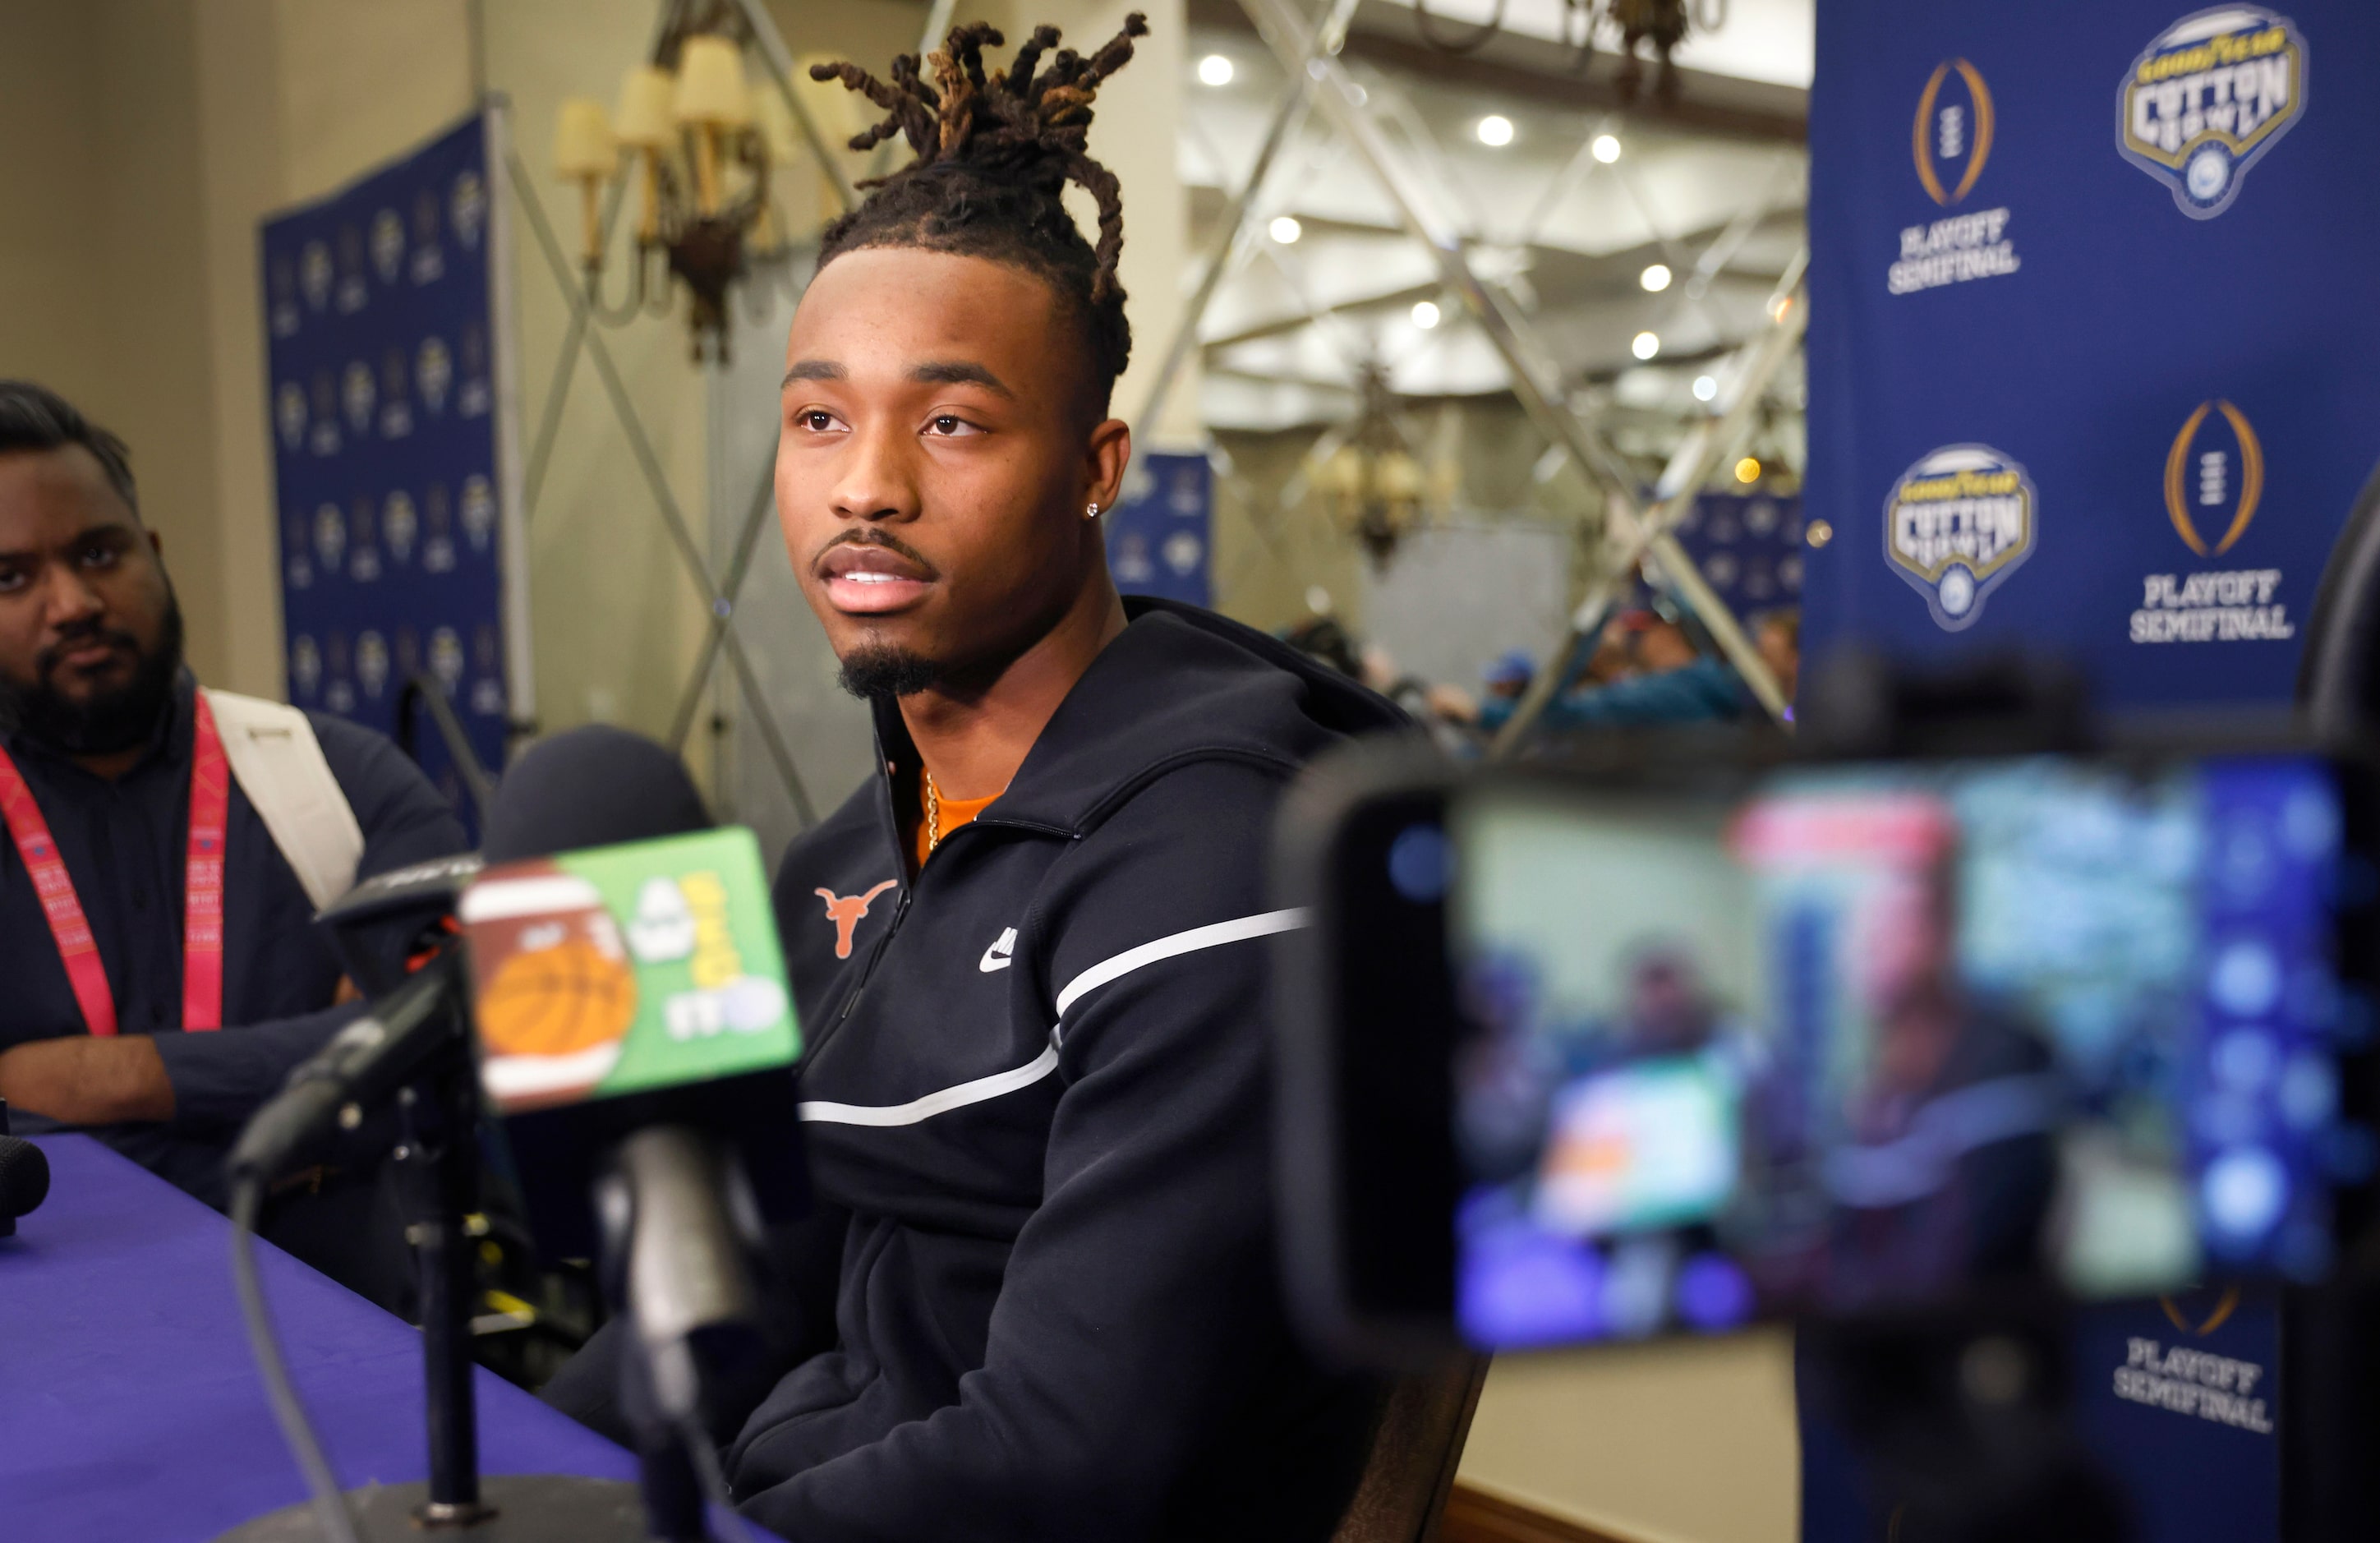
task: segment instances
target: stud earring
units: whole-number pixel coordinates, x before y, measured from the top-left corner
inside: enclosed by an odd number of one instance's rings
[[[1092,503],[1086,506],[1085,519],[1096,519],[1100,512],[1100,505],[1096,503]]]

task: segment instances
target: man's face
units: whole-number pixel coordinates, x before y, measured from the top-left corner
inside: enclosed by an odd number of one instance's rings
[[[871,679],[895,693],[990,675],[1045,636],[1099,573],[1105,559],[1098,526],[1083,516],[1087,503],[1112,504],[1130,448],[1124,425],[1089,412],[1075,325],[1047,285],[1030,273],[983,259],[888,247],[839,255],[810,284],[791,327],[776,475],[777,507],[794,568],[854,688]]]
[[[1682,628],[1672,623],[1661,621],[1647,628],[1638,640],[1637,658],[1648,673],[1661,674],[1682,668],[1694,662],[1699,656]]]
[[[176,614],[155,541],[108,481],[97,459],[79,445],[55,450],[0,454],[0,700],[27,729],[70,750],[100,752],[122,748],[148,733],[180,661]]]

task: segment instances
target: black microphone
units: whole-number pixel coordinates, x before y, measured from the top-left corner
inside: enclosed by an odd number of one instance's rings
[[[0,1135],[0,1238],[16,1234],[16,1221],[39,1208],[49,1193],[51,1174],[45,1153],[30,1140]]]
[[[758,1357],[763,1318],[749,1263],[761,1221],[796,1215],[805,1197],[792,1074],[783,1067],[511,1113],[502,1123],[540,1250],[555,1255],[603,1255],[609,1292],[625,1304],[649,1379],[642,1390],[665,1428],[681,1428]],[[508,877],[501,865],[709,831],[712,823],[678,758],[634,734],[596,725],[543,740],[514,764],[500,785],[487,822],[485,850],[492,869],[480,888],[492,896]],[[476,929],[474,894],[459,907],[467,929]]]
[[[368,997],[381,996],[395,989],[403,981],[405,956],[425,932],[443,926],[451,918],[460,891],[485,867],[485,858],[474,852],[431,859],[360,881],[317,914],[316,922],[326,929],[344,969]]]
[[[249,1178],[265,1184],[327,1159],[342,1132],[358,1127],[367,1111],[429,1071],[435,1057],[458,1051],[466,1044],[467,1022],[459,1009],[457,959],[450,953],[432,961],[338,1032],[326,1046],[292,1072],[282,1092],[252,1115],[229,1156],[227,1168],[235,1184]]]

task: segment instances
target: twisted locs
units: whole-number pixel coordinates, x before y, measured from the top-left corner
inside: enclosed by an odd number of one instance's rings
[[[1071,180],[1089,192],[1097,205],[1099,232],[1089,300],[1096,307],[1122,298],[1116,270],[1123,244],[1122,199],[1118,178],[1087,152],[1087,140],[1099,87],[1134,55],[1133,40],[1148,32],[1144,14],[1134,12],[1114,37],[1087,57],[1069,49],[1050,53],[1061,38],[1057,27],[1037,26],[1004,73],[986,70],[982,50],[1005,42],[998,28],[980,22],[953,28],[942,49],[927,55],[903,55],[894,60],[887,81],[849,62],[813,65],[809,74],[816,80],[837,79],[884,111],[885,116],[849,142],[862,152],[900,136],[914,153],[912,164],[888,177],[861,183],[862,188],[889,188],[937,166],[962,165],[1022,182],[1053,197]]]

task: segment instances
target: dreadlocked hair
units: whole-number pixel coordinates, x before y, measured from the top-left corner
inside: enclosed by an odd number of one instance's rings
[[[1101,84],[1134,55],[1133,39],[1148,31],[1144,15],[1134,12],[1117,35],[1087,58],[1069,49],[1050,54],[1061,38],[1057,27],[1038,26],[1003,72],[986,67],[982,50],[1004,43],[1001,30],[984,22],[954,27],[923,65],[915,54],[895,58],[888,82],[848,62],[813,65],[814,80],[838,79],[885,111],[885,118],[848,142],[862,152],[900,135],[915,153],[913,163],[889,176],[860,183],[871,195],[832,224],[822,235],[820,265],[846,251],[874,247],[906,247],[983,258],[1024,269],[1050,284],[1084,326],[1103,396],[1128,362],[1131,338],[1117,267],[1123,244],[1122,202],[1118,178],[1086,152],[1093,102]],[[1061,200],[1069,180],[1082,186],[1097,202],[1097,246],[1087,241]]]

